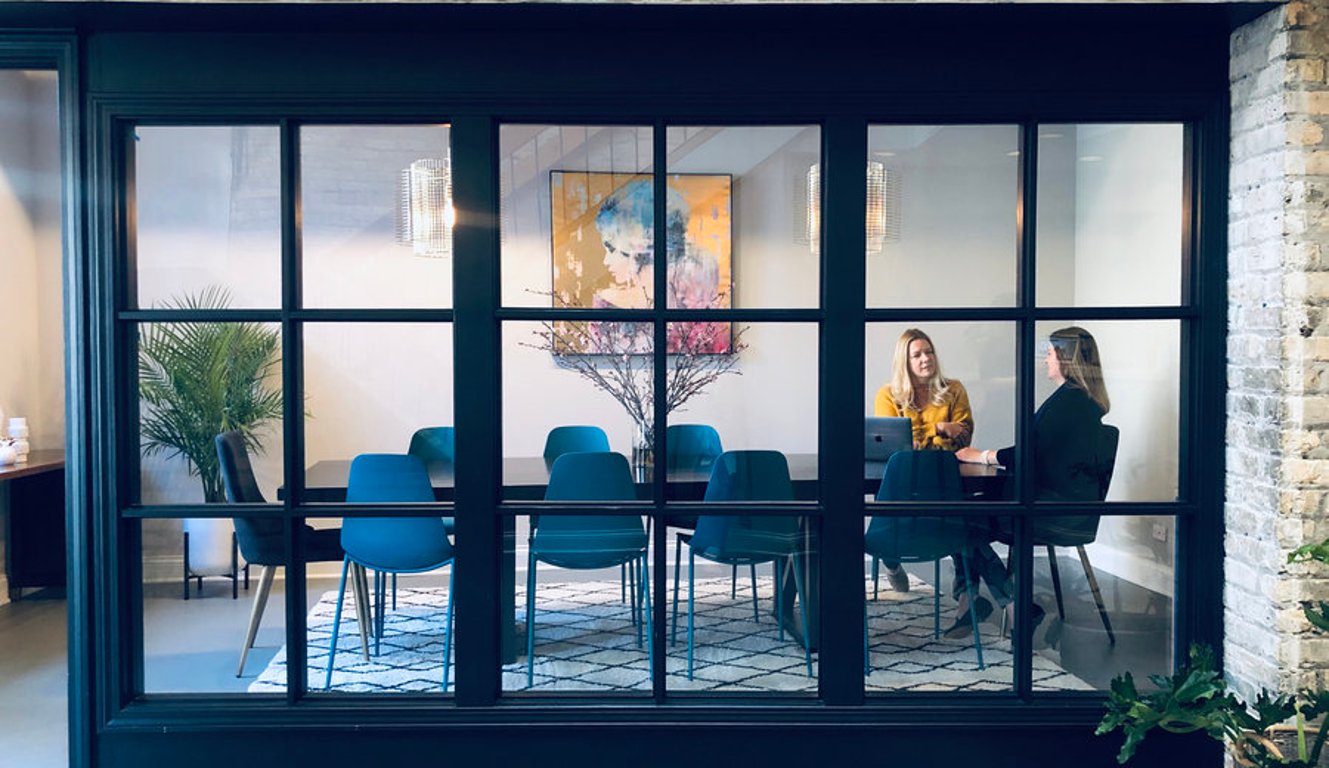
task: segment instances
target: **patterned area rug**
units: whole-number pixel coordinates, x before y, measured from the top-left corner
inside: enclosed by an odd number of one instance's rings
[[[787,634],[781,639],[773,613],[771,578],[759,578],[760,621],[754,621],[749,580],[740,578],[738,598],[730,598],[730,579],[726,578],[697,579],[694,680],[686,679],[686,585],[680,601],[677,643],[669,645],[666,666],[670,690],[816,691],[817,656],[813,655],[813,678],[807,675],[802,648]],[[618,581],[541,583],[538,594],[533,691],[650,691],[646,648],[638,648],[629,606],[621,601]],[[908,594],[883,588],[877,601],[868,600],[872,672],[866,683],[868,690],[952,691],[957,690],[1009,690],[1014,682],[1010,641],[999,637],[995,625],[982,624],[985,669],[979,669],[971,639],[933,638],[932,587],[914,578]],[[388,611],[379,653],[364,662],[350,594],[346,599],[331,690],[343,692],[433,692],[441,689],[446,589],[404,588],[398,590],[397,609]],[[320,689],[324,680],[336,593],[327,591],[309,613],[308,678],[312,689]],[[1041,655],[1034,655],[1034,682],[1042,690],[1087,690],[1091,687]],[[285,689],[286,660],[284,647],[250,686],[250,692],[273,692]],[[503,690],[527,690],[525,658],[503,668]],[[954,604],[942,597],[942,627],[948,626]],[[518,590],[518,622],[524,621],[525,591]]]

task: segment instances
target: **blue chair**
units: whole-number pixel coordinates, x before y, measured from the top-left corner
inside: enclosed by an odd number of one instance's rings
[[[450,565],[455,553],[439,517],[348,517],[343,520],[341,543],[345,553],[330,647],[325,688],[330,687],[336,652],[347,574],[354,566],[358,582],[357,608],[361,605],[366,592],[364,568],[392,574],[427,572]],[[424,464],[413,455],[363,454],[353,459],[348,480],[347,503],[425,503],[434,501],[432,485]],[[453,612],[452,601],[455,570],[450,575],[446,612],[443,687],[447,691],[449,680]],[[366,630],[362,613],[359,621],[363,653],[368,660]]]
[[[641,570],[640,601],[634,600],[632,609],[638,648],[642,642],[641,623],[636,616],[639,606],[645,609],[648,643],[651,630],[647,559],[648,537],[640,515],[562,515],[544,514],[531,539],[528,557],[526,624],[527,631],[528,687],[533,685],[537,563],[542,562],[568,569],[589,570],[632,564]],[[545,496],[547,501],[575,501],[620,502],[636,500],[636,490],[629,464],[623,455],[609,452],[574,452],[561,455],[554,462]]]
[[[407,453],[417,457],[424,462],[435,461],[454,463],[456,458],[455,443],[455,431],[453,427],[438,426],[421,428],[412,434]]]
[[[543,454],[546,461],[553,462],[563,454],[573,452],[610,452],[610,445],[605,432],[597,426],[561,426],[551,429],[547,436]]]
[[[755,565],[771,562],[775,582],[777,610],[782,611],[781,566],[787,563],[794,575],[803,626],[808,627],[805,590],[801,570],[794,561],[802,541],[797,517],[768,515],[740,516],[701,515],[692,534],[677,534],[671,642],[676,634],[678,620],[679,558],[683,543],[689,545],[688,680],[693,679],[695,594],[695,557],[731,566],[748,565],[754,573],[753,594],[754,620],[760,622],[755,580]],[[704,499],[709,502],[734,501],[792,501],[794,496],[786,459],[778,451],[731,451],[722,454],[715,461]],[[805,634],[804,651],[808,676],[812,676],[811,655]],[[783,638],[782,614],[777,620]]]
[[[717,457],[723,453],[722,443],[717,430],[710,425],[698,424],[677,424],[668,426],[666,432],[666,462],[667,472],[710,472]],[[669,515],[666,519],[666,526],[694,530],[698,521],[696,515]],[[731,598],[736,598],[737,565],[732,568]],[[751,573],[754,594],[756,590],[755,565]]]
[[[865,535],[865,548],[868,556],[894,562],[934,562],[934,637],[940,637],[940,561],[948,555],[957,556],[961,570],[965,568],[964,555],[972,541],[968,522],[962,517],[917,516],[913,517],[874,516]],[[958,501],[964,498],[956,456],[950,451],[897,451],[888,461],[876,497],[877,501]],[[979,668],[984,668],[981,638],[976,610],[969,610]],[[866,607],[864,602],[864,675],[871,674]],[[967,589],[969,605],[975,605],[975,585],[970,581]]]

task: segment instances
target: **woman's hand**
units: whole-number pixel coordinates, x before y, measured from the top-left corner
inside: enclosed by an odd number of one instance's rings
[[[966,424],[962,422],[938,422],[935,428],[938,435],[952,440],[961,439],[968,435],[969,430]]]
[[[978,450],[972,447],[965,447],[957,450],[955,453],[957,460],[961,462],[981,464],[985,462],[987,452]]]

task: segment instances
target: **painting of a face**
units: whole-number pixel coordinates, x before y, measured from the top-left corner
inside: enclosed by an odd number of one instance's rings
[[[647,174],[553,171],[551,175],[553,306],[631,309],[654,307],[655,202],[653,178]],[[668,257],[668,306],[679,308],[726,308],[730,306],[731,264],[731,177],[726,175],[673,175],[666,179],[666,237]],[[670,353],[679,352],[680,339],[710,338],[699,352],[709,354],[730,352],[732,338],[727,325],[721,325],[723,332],[694,333],[682,323],[670,326]],[[631,343],[629,353],[649,352],[649,324],[640,323],[641,343]],[[594,343],[573,353],[601,354],[625,350],[594,348]]]

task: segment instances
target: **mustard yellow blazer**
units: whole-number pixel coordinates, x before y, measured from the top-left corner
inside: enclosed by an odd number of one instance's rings
[[[911,421],[913,429],[913,441],[916,449],[933,449],[956,450],[968,444],[973,431],[974,422],[967,392],[959,380],[949,379],[949,385],[941,403],[929,403],[921,411],[910,406],[901,414],[892,396],[890,384],[880,388],[876,394],[874,412],[876,416],[907,416]],[[968,435],[962,440],[955,440],[937,435],[936,426],[938,422],[961,422],[969,427]]]

